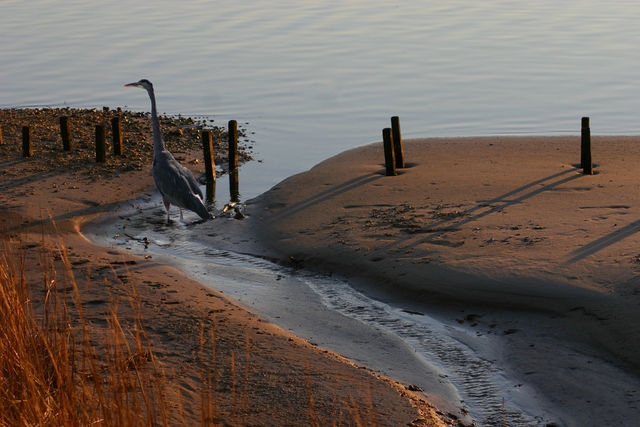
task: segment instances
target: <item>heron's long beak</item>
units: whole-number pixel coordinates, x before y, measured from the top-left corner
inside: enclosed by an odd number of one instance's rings
[[[136,87],[140,85],[138,84],[140,83],[137,82],[133,83],[125,84],[124,87]]]

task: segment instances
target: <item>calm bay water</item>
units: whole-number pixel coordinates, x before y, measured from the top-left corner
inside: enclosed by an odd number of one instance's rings
[[[61,105],[85,107],[122,106],[145,111],[150,108],[145,94],[121,86],[145,76],[154,82],[161,112],[210,116],[223,126],[230,118],[249,123],[262,164],[252,166],[250,189],[245,186],[243,195],[255,196],[280,180],[345,149],[378,140],[391,115],[400,115],[405,137],[535,133],[539,134],[578,133],[580,116],[591,116],[593,134],[638,134],[639,90],[636,83],[639,68],[640,3],[632,1],[578,0],[529,2],[492,0],[480,2],[458,1],[274,1],[228,2],[214,1],[96,2],[41,0],[37,1],[4,1],[0,6],[0,106]]]

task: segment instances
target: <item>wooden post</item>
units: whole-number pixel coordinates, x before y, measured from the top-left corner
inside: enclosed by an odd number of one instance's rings
[[[121,120],[120,116],[116,116],[111,119],[112,129],[113,150],[115,155],[121,156],[123,155],[122,142]]]
[[[238,154],[238,139],[237,120],[230,120],[228,123],[228,140],[229,146],[228,150],[229,162],[229,177],[231,201],[239,202]]]
[[[72,138],[69,121],[69,118],[65,116],[60,117],[60,129],[62,142],[64,151],[70,151],[73,149],[72,144]]]
[[[396,170],[396,166],[394,156],[393,139],[392,132],[391,128],[384,128],[382,134],[383,132],[383,142],[385,159],[386,175],[389,176],[393,176],[397,175]]]
[[[3,145],[2,127],[0,124],[0,145]]]
[[[234,171],[230,172],[229,176],[230,188],[230,197],[232,202],[239,202],[240,200],[238,171],[237,169]]]
[[[215,181],[212,183],[207,182],[206,185],[206,202],[210,204],[214,202],[215,198],[215,193],[216,185]]]
[[[398,116],[391,117],[392,133],[392,137],[394,149],[395,160],[395,164],[396,168],[405,168],[404,154],[403,150],[399,118]]]
[[[31,128],[28,126],[23,126],[22,131],[22,138],[23,146],[22,144],[23,157],[29,157],[33,156],[32,135]]]
[[[106,146],[105,129],[105,125],[96,125],[95,128],[96,155],[96,163],[102,163],[106,162]]]
[[[229,160],[229,169],[230,171],[238,169],[238,139],[237,120],[230,120],[228,123]]]
[[[215,197],[216,174],[215,169],[215,162],[212,138],[212,132],[209,130],[202,130],[201,135],[201,139],[203,147],[203,151],[205,167],[207,197],[207,201],[211,203]]]
[[[205,174],[207,182],[215,182],[216,180],[215,164],[213,148],[212,135],[211,130],[203,130],[201,134],[201,138],[203,147],[204,160],[205,164]]]
[[[591,141],[590,132],[589,117],[583,117],[581,123],[581,166],[585,175],[593,175],[592,162]]]

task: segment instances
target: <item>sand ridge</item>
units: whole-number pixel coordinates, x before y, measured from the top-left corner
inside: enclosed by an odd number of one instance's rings
[[[640,194],[630,157],[640,151],[639,138],[603,137],[594,139],[595,175],[586,176],[574,165],[578,152],[575,138],[555,137],[551,138],[480,138],[407,141],[405,145],[409,166],[396,177],[382,176],[380,144],[376,144],[346,152],[316,166],[308,172],[289,178],[252,202],[252,210],[265,225],[265,240],[282,252],[311,264],[315,261],[338,267],[344,259],[349,267],[355,261],[366,267],[358,272],[377,278],[376,282],[406,290],[494,305],[499,304],[537,309],[563,309],[567,303],[563,298],[592,298],[623,297],[630,303],[640,294],[640,282],[634,279],[639,269],[637,239]]]

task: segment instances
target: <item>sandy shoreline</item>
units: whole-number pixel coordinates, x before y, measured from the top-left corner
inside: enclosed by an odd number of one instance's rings
[[[234,423],[285,425],[307,424],[312,416],[324,423],[331,421],[352,425],[358,418],[368,424],[399,425],[413,422],[417,425],[443,425],[450,420],[426,402],[423,396],[329,352],[319,349],[263,320],[170,267],[94,245],[79,232],[84,224],[106,212],[117,210],[129,200],[154,191],[148,165],[117,172],[113,175],[89,174],[74,168],[52,171],[47,164],[55,161],[50,154],[23,159],[11,154],[16,142],[8,140],[5,132],[4,143],[9,152],[0,162],[3,179],[0,185],[0,227],[5,238],[17,239],[26,251],[28,279],[35,284],[39,279],[40,248],[45,234],[45,247],[57,239],[46,218],[50,215],[55,221],[59,235],[69,252],[74,274],[84,292],[85,314],[98,334],[104,327],[104,319],[115,300],[122,324],[131,324],[133,317],[128,300],[134,286],[142,304],[142,316],[156,355],[167,372],[169,385],[182,393],[181,404],[187,424],[199,423],[200,419],[199,391],[203,364],[214,363],[219,373],[216,402],[219,406],[218,420]],[[200,325],[204,318],[207,329],[216,324],[217,359],[213,362],[204,360],[198,352],[200,344]],[[240,403],[231,393],[236,390],[236,376],[230,371],[231,360],[247,371],[236,392],[245,399]],[[183,163],[198,169],[200,152],[182,151]],[[34,290],[34,301],[43,298],[37,286]],[[87,162],[88,168],[100,168]]]
[[[633,159],[640,151],[640,137],[595,137],[593,151],[597,174],[584,177],[575,166],[579,154],[577,137],[435,139],[406,141],[405,150],[409,166],[396,177],[384,177],[380,143],[344,152],[301,174],[290,177],[247,204],[248,219],[241,221],[220,218],[194,227],[199,237],[215,246],[275,260],[296,267],[345,276],[353,286],[376,298],[410,309],[433,313],[461,328],[456,337],[485,359],[503,365],[504,372],[549,403],[543,408],[565,425],[583,425],[587,420],[622,425],[638,417],[638,367],[640,282],[636,278],[640,253],[636,249],[640,196],[633,172]],[[132,168],[103,172],[88,159],[68,170],[50,170],[60,155],[53,152],[23,160],[8,150],[0,165],[2,171],[0,224],[6,235],[21,238],[22,246],[31,249],[41,246],[42,232],[52,233],[44,219],[50,211],[70,253],[75,274],[82,279],[90,321],[99,329],[113,295],[126,299],[133,285],[137,290],[158,356],[167,368],[171,382],[184,393],[186,418],[199,420],[198,394],[202,359],[197,355],[199,326],[206,314],[216,313],[208,328],[214,324],[226,349],[215,362],[223,374],[220,391],[221,417],[238,422],[238,408],[225,399],[235,378],[229,373],[230,359],[250,361],[250,377],[244,389],[252,404],[243,406],[243,421],[271,419],[274,425],[299,424],[301,414],[309,414],[309,383],[319,419],[354,422],[353,398],[372,423],[392,424],[452,422],[425,401],[425,396],[355,365],[288,334],[170,267],[92,244],[80,232],[83,225],[106,212],[114,212],[137,197],[154,193],[148,167],[143,161]],[[185,149],[179,154],[183,162],[198,171],[200,151]],[[27,251],[30,266],[39,263],[39,253]],[[134,315],[123,305],[118,309],[125,319]],[[29,274],[37,282],[36,268]]]
[[[344,152],[301,174],[288,178],[249,203],[250,221],[233,223],[216,242],[249,253],[263,253],[308,269],[343,274],[366,292],[387,301],[444,311],[446,316],[455,316],[445,308],[472,309],[470,317],[458,314],[458,321],[491,335],[504,335],[507,345],[501,354],[518,374],[565,409],[559,418],[570,425],[593,421],[628,424],[630,415],[638,415],[637,399],[640,335],[640,296],[638,234],[640,193],[632,161],[640,154],[640,137],[594,137],[593,154],[597,174],[585,177],[575,165],[579,160],[579,137],[458,138],[406,141],[405,150],[409,167],[396,177],[383,177],[382,148],[379,143]],[[588,368],[597,359],[609,362],[625,384],[611,384],[605,376]],[[560,342],[576,348],[556,351],[552,344]],[[580,384],[599,384],[600,391]],[[622,392],[612,399],[607,399],[617,388]],[[572,357],[583,353],[584,360]],[[618,415],[614,422],[609,413]]]

